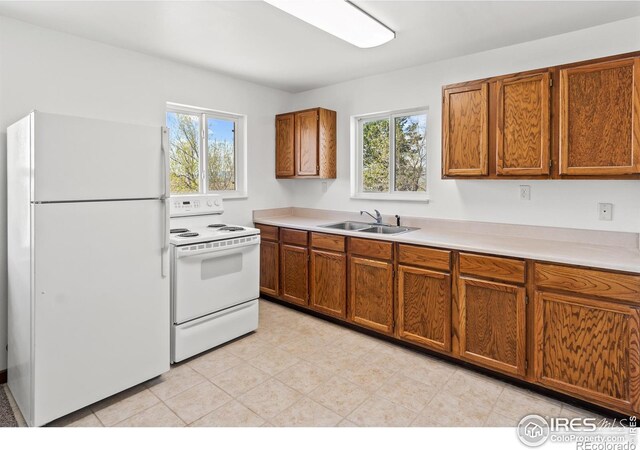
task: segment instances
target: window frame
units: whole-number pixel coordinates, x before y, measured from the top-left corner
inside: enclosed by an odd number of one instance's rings
[[[247,190],[246,125],[247,119],[246,115],[214,110],[210,109],[168,102],[166,105],[165,122],[167,113],[186,114],[198,116],[200,125],[200,133],[198,137],[198,142],[200,150],[199,167],[199,192],[187,194],[170,193],[172,198],[214,195],[226,199],[242,199],[248,197]],[[227,120],[234,122],[234,168],[235,190],[209,190],[209,177],[207,168],[208,158],[208,127],[207,122],[208,118]]]
[[[356,199],[385,200],[406,201],[429,202],[428,161],[425,167],[425,191],[395,191],[395,168],[396,164],[395,143],[395,118],[410,115],[425,115],[427,124],[425,128],[425,146],[427,145],[426,138],[428,134],[429,116],[428,106],[415,108],[378,112],[374,113],[351,116],[351,198]],[[383,119],[389,120],[389,140],[390,144],[389,153],[389,192],[370,192],[364,191],[363,184],[363,123]],[[426,156],[428,160],[428,150]]]

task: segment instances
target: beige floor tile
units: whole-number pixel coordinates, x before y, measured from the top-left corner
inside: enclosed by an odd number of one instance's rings
[[[340,427],[357,427],[359,426],[352,422],[347,419],[344,419],[340,422],[339,422],[337,426]]]
[[[487,409],[491,409],[498,399],[505,385],[505,383],[474,373],[464,369],[458,369],[445,385],[441,387],[441,392],[446,395],[463,400],[467,405],[478,406]]]
[[[485,427],[509,427],[516,428],[521,418],[516,419],[504,416],[500,414],[493,411],[489,415],[486,420],[484,424]]]
[[[102,427],[103,425],[97,417],[92,411],[90,407],[87,407],[56,420],[46,425],[49,427]]]
[[[258,337],[256,333],[246,336],[239,340],[233,342],[223,347],[230,353],[242,359],[247,360],[252,358],[260,354],[273,346],[268,345]]]
[[[329,427],[336,426],[343,418],[334,412],[314,401],[305,397],[280,413],[270,420],[273,425],[283,427]]]
[[[211,378],[218,374],[238,365],[244,361],[223,348],[222,349],[212,351],[188,362],[188,366],[207,378]]]
[[[529,414],[538,414],[542,416],[558,416],[561,411],[561,402],[537,394],[531,391],[510,386],[506,386],[503,390],[494,407],[494,412],[510,418],[515,417],[521,418]]]
[[[409,426],[417,414],[410,410],[381,397],[373,396],[368,399],[348,416],[347,419],[360,426],[387,427],[404,427]]]
[[[384,384],[376,393],[377,395],[416,412],[420,412],[438,392],[438,387],[425,384],[400,374],[395,374],[388,380]]]
[[[189,426],[196,427],[259,427],[266,421],[236,400],[232,400],[208,414],[194,422]]]
[[[270,419],[291,405],[301,397],[301,394],[276,379],[271,379],[236,398],[242,403],[254,412],[266,419]]]
[[[259,327],[257,331],[257,336],[267,344],[275,345],[276,346],[288,341],[292,339],[293,337],[300,336],[298,333],[292,332],[286,324],[286,321],[282,325],[270,327]]]
[[[261,370],[245,362],[217,375],[210,379],[212,382],[235,398],[267,380],[271,377]]]
[[[178,366],[174,366],[169,372],[148,382],[147,385],[154,394],[162,400],[166,400],[206,380],[205,377],[194,370],[186,364],[183,364]]]
[[[386,368],[371,364],[363,363],[355,364],[349,367],[344,367],[338,374],[355,383],[366,390],[374,391],[380,388],[394,373],[393,369]]]
[[[177,416],[163,403],[160,403],[115,425],[118,427],[182,427],[186,424]]]
[[[412,426],[425,427],[437,426],[458,427],[479,427],[483,425],[491,413],[491,408],[478,403],[469,402],[458,396],[452,395],[445,391],[437,394],[418,415],[412,423]]]
[[[149,389],[142,387],[138,387],[129,390],[98,403],[92,407],[94,413],[104,426],[111,426],[153,406],[161,402]]]
[[[413,358],[400,369],[400,373],[408,377],[429,385],[440,387],[447,383],[451,379],[458,369],[456,366],[426,356],[422,356],[417,358]]]
[[[206,381],[181,393],[165,401],[166,405],[186,423],[189,424],[218,408],[232,399],[232,397],[209,381]]]
[[[571,405],[563,403],[561,411],[558,416],[560,417],[572,419],[573,418],[594,418],[599,421],[605,417],[600,414],[593,412]]]
[[[300,361],[300,359],[284,351],[277,348],[272,348],[249,360],[248,361],[251,365],[273,376],[287,368],[294,365]]]
[[[332,410],[343,417],[349,414],[369,397],[369,392],[363,389],[357,385],[339,376],[335,376],[330,379],[308,394],[309,397],[326,407]]]
[[[333,373],[327,370],[318,367],[306,362],[302,361],[277,374],[275,378],[292,388],[304,394],[308,393],[333,376]]]

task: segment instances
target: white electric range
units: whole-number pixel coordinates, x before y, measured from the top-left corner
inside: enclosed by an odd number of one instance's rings
[[[255,330],[258,326],[259,268],[260,260],[259,245],[260,241],[259,230],[254,228],[224,224],[214,216],[223,213],[222,199],[209,195],[175,199],[171,199],[171,231],[170,235],[171,251],[171,361],[178,362]]]

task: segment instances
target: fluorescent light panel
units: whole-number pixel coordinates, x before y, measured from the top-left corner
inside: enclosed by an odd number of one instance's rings
[[[395,32],[373,18],[348,1],[337,0],[264,0],[268,3],[322,30],[361,48],[369,48],[381,45],[395,38]]]

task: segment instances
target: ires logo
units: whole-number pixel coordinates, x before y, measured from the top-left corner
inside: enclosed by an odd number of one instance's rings
[[[573,418],[573,419],[558,417],[558,418],[549,418],[550,427],[552,432],[567,432],[590,431],[596,431],[597,427],[597,418]]]

